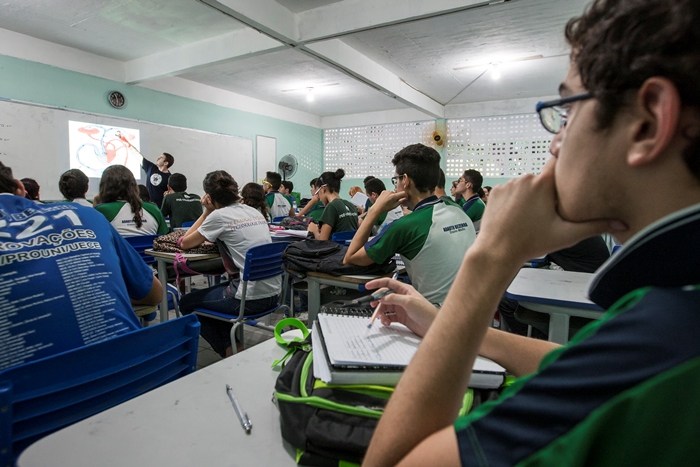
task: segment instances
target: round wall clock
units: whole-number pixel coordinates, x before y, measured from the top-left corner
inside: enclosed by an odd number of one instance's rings
[[[108,94],[108,102],[113,108],[120,109],[124,107],[126,103],[126,99],[122,93],[118,91],[110,91]]]

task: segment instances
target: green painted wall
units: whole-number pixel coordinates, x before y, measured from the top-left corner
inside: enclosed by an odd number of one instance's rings
[[[321,172],[323,153],[323,133],[321,129],[207,103],[92,76],[38,63],[0,55],[0,98],[30,102],[54,107],[195,129],[237,136],[252,140],[255,153],[255,135],[262,135],[277,138],[277,159],[288,153],[296,155],[300,163],[296,175],[290,179],[302,187]],[[107,102],[106,96],[109,90],[119,90],[126,96],[127,104],[122,110],[113,109]]]

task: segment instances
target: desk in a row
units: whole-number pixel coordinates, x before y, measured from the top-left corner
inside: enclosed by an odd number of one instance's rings
[[[164,322],[168,320],[167,282],[167,264],[173,264],[176,254],[174,253],[156,251],[149,249],[144,251],[145,253],[155,258],[157,263],[158,276],[163,289],[163,296],[159,307],[160,317],[160,321]],[[192,261],[214,259],[220,256],[217,254],[194,254],[188,253],[183,255],[188,259]]]
[[[569,330],[569,320],[571,316],[598,319],[602,314],[602,309],[587,298],[587,288],[593,274],[554,270],[530,268],[523,268],[519,272],[506,291],[506,297],[517,301],[522,305],[534,311],[541,312],[549,315],[549,335],[548,340],[562,344],[568,342]]]
[[[18,465],[22,467],[54,466],[90,467],[99,465],[104,467],[151,466],[233,465],[240,466],[295,466],[294,449],[281,438],[279,412],[272,399],[275,382],[279,373],[271,368],[271,363],[285,354],[284,350],[272,338],[253,347],[140,396],[56,432],[34,443],[21,454]],[[253,427],[249,436],[243,430],[225,390],[226,383],[231,385],[240,403],[251,419]],[[301,335],[296,331],[291,331],[284,336]]]

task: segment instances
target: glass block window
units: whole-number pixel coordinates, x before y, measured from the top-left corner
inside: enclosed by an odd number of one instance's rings
[[[395,174],[391,160],[396,152],[408,145],[421,142],[425,144],[430,140],[432,133],[435,129],[435,121],[424,121],[346,128],[328,129],[324,131],[324,170],[334,170],[341,167],[345,170],[347,178],[362,178],[371,175],[381,178],[389,178]]]
[[[536,114],[520,114],[447,120],[447,146],[446,175],[448,179],[459,177],[465,169],[473,168],[480,171],[484,177],[516,177],[525,173],[539,173],[550,156],[549,147],[552,136],[542,128]]]

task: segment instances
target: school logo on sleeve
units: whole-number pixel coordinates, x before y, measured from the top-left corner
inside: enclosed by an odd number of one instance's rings
[[[155,173],[153,174],[152,174],[150,178],[150,182],[152,186],[159,186],[161,183],[163,179],[162,175]]]

